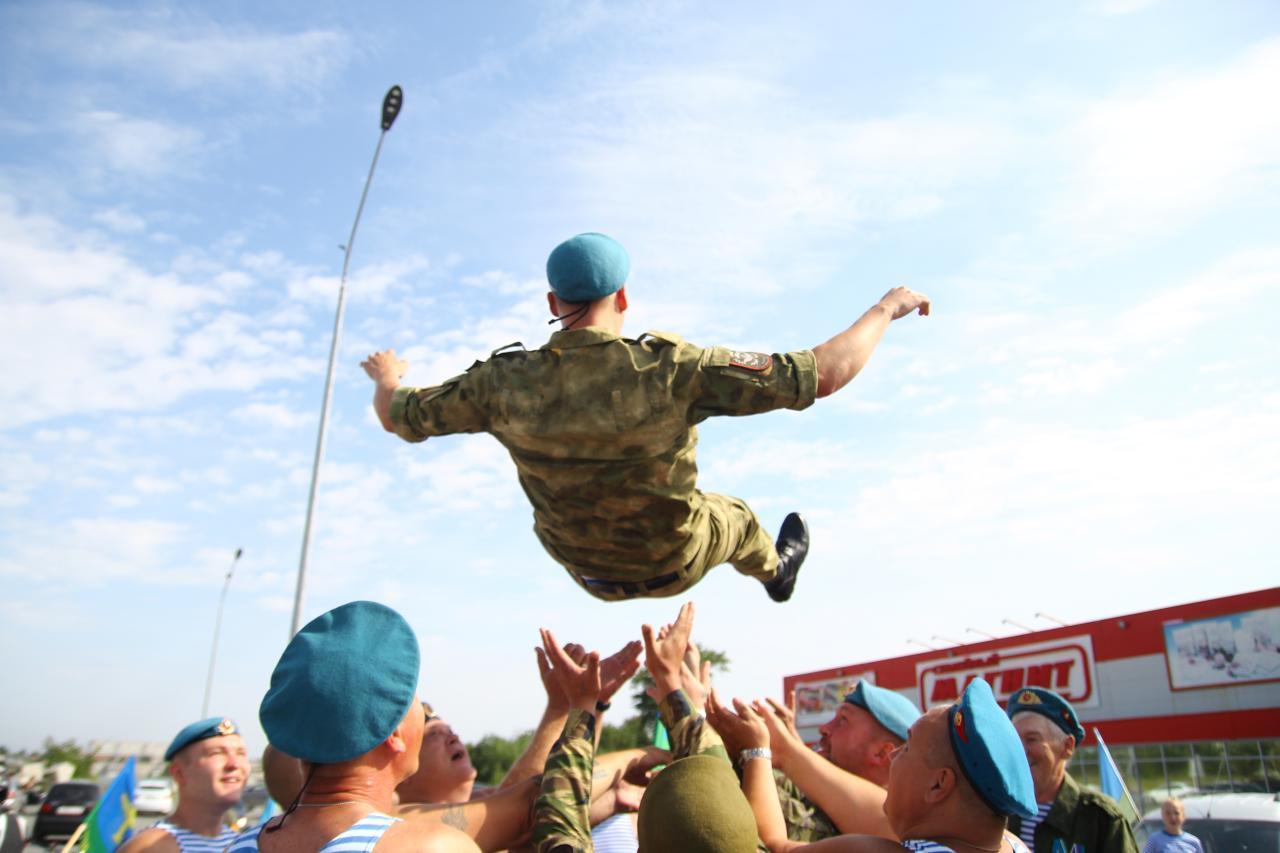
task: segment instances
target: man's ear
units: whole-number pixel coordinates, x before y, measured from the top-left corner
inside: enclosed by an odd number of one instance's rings
[[[169,775],[173,778],[175,784],[179,785],[185,782],[185,770],[179,761],[175,760],[170,762],[168,770]]]
[[[1063,741],[1064,758],[1070,759],[1074,753],[1076,746],[1076,740],[1074,735],[1067,735]]]
[[[547,300],[550,312],[554,316],[559,316],[560,313],[558,309],[557,298],[553,291],[547,291]]]
[[[619,289],[616,293],[615,306],[618,312],[622,313],[626,311],[628,307],[626,292],[625,287]]]
[[[871,764],[878,767],[890,765],[892,755],[898,745],[891,741],[886,740],[878,743],[870,758]]]
[[[950,768],[944,767],[933,770],[933,780],[925,794],[925,801],[929,803],[940,803],[946,800],[954,789],[956,784],[956,772]]]

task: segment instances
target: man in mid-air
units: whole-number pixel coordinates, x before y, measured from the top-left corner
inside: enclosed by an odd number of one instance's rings
[[[454,433],[489,432],[509,450],[535,514],[535,532],[545,549],[589,594],[604,600],[677,596],[722,562],[762,582],[773,601],[789,600],[808,547],[808,527],[796,512],[786,516],[776,542],[770,540],[753,511],[741,499],[699,491],[696,486],[696,424],[714,415],[749,415],[785,408],[800,410],[843,387],[862,369],[891,321],[929,308],[929,299],[904,287],[893,288],[846,330],[810,350],[773,355],[714,347],[702,349],[668,333],[648,332],[634,340],[621,338],[631,260],[621,245],[605,235],[586,232],[559,244],[547,260],[549,309],[562,327],[537,351],[513,343],[460,375],[428,389],[399,386],[408,365],[391,350],[373,354],[361,364],[375,384],[373,407],[384,429],[412,442]]]

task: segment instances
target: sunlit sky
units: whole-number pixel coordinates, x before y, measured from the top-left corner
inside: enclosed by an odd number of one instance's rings
[[[410,359],[409,383],[432,385],[513,340],[539,346],[547,334],[543,262],[559,240],[592,229],[618,237],[633,257],[627,330],[666,329],[698,343],[772,352],[810,348],[843,329],[892,285],[906,284],[934,298],[933,316],[900,320],[853,385],[803,412],[709,421],[700,432],[701,487],[746,497],[772,531],[790,509],[807,514],[813,546],[792,603],[775,606],[756,583],[722,566],[695,589],[699,638],[732,658],[721,689],[744,697],[779,693],[782,675],[918,651],[907,639],[962,635],[969,626],[1005,636],[1040,610],[1071,623],[1275,585],[1277,507],[1280,503],[1280,109],[1280,4],[1085,0],[1079,3],[723,3],[297,4],[17,2],[0,5],[0,640],[5,653],[0,745],[34,748],[45,738],[166,740],[200,713],[219,592],[236,548],[244,548],[227,596],[210,712],[236,717],[258,750],[257,706],[287,638],[342,252],[376,142],[381,98],[391,84],[404,86],[404,110],[385,143],[355,248],[304,617],[358,597],[384,601],[407,615],[423,644],[422,692],[468,740],[532,727],[543,702],[533,651],[539,625],[608,653],[675,612],[681,599],[604,604],[583,594],[540,549],[509,458],[489,436],[457,436],[409,446],[378,428],[360,358],[392,345]]]

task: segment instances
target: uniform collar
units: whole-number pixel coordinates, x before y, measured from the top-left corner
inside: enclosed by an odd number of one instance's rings
[[[1072,816],[1077,809],[1080,793],[1080,788],[1069,773],[1065,773],[1062,784],[1054,800],[1053,804],[1043,823],[1066,834],[1070,829]]]
[[[620,340],[621,336],[601,327],[583,327],[578,329],[562,330],[553,333],[548,342],[542,349],[555,348],[567,348],[587,346]]]

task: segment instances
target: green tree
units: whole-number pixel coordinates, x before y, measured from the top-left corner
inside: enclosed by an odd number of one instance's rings
[[[633,688],[632,703],[643,721],[645,739],[643,743],[651,743],[656,722],[659,716],[657,703],[648,695],[648,689],[654,685],[654,681],[647,669],[642,669],[630,680]],[[699,646],[702,661],[709,661],[713,672],[728,672],[730,668],[730,660],[726,653],[711,648]]]
[[[47,737],[44,742],[40,760],[45,762],[46,766],[56,763],[67,762],[74,766],[74,776],[80,778],[88,778],[91,773],[93,755],[77,745],[73,739],[62,742],[56,742],[51,737]]]

